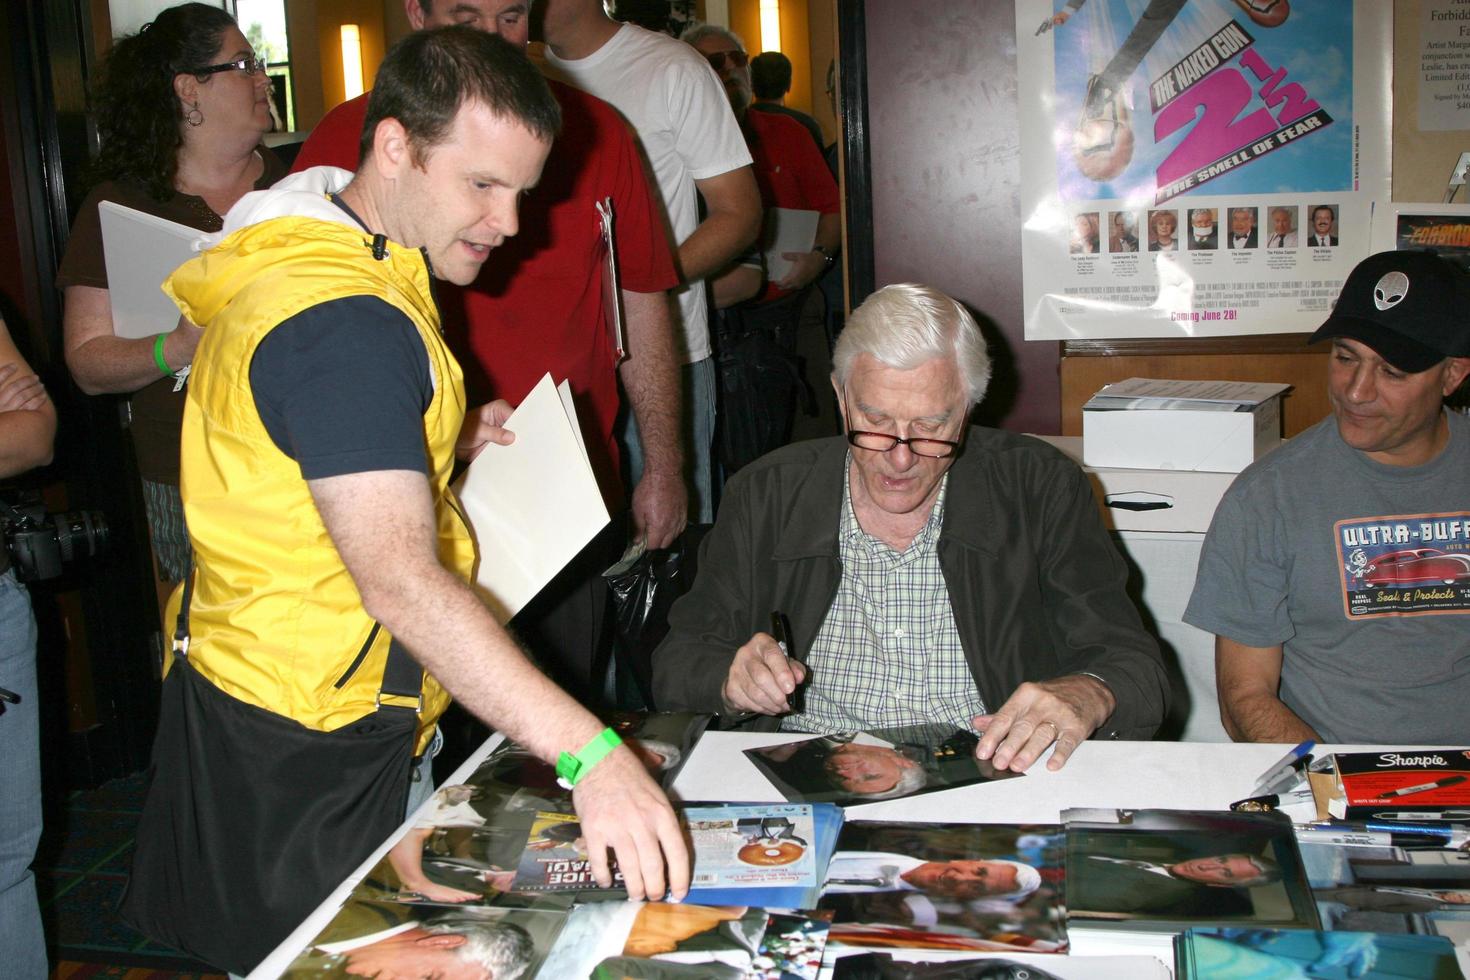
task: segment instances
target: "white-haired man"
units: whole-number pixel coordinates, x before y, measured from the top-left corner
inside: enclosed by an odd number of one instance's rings
[[[1039,871],[1030,865],[1008,860],[962,860],[932,861],[897,853],[861,851],[837,851],[830,860],[823,890],[823,894],[887,891],[921,891],[933,897],[966,901],[992,897],[1022,898],[1034,892],[1040,885]]]
[[[344,975],[386,978],[391,977],[430,976],[450,980],[515,980],[524,976],[535,958],[535,942],[525,928],[495,910],[469,908],[442,913],[420,923],[412,917],[412,907],[388,907],[371,910],[384,920],[402,915],[403,923],[364,934],[360,932],[371,912],[346,917],[358,925],[345,931],[358,934],[317,944],[293,965],[307,974],[325,967],[338,969]],[[327,935],[334,936],[345,930],[334,921]]]
[[[753,464],[731,481],[719,519],[703,545],[699,577],[670,613],[670,633],[654,654],[655,696],[661,708],[759,714],[766,725],[823,733],[916,724],[972,725],[983,732],[976,754],[1002,769],[1024,770],[1055,743],[1049,767],[1060,768],[1080,742],[1097,732],[1109,738],[1148,738],[1165,715],[1166,683],[1158,652],[1124,590],[1125,567],[1101,524],[1088,482],[1077,466],[1039,440],[967,425],[971,410],[985,393],[991,367],[975,320],[959,303],[929,287],[903,283],[877,291],[852,315],[835,351],[833,381],[848,436],[787,446]],[[774,610],[786,612],[805,665],[789,659],[764,628]],[[799,710],[792,710],[787,698],[805,683]]]

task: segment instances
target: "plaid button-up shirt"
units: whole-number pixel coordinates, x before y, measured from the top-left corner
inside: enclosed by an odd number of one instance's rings
[[[986,711],[963,651],[936,549],[943,524],[948,477],[946,472],[927,522],[902,554],[862,530],[852,506],[850,479],[845,479],[838,539],[842,574],[837,594],[806,658],[813,679],[804,692],[804,711],[784,717],[782,729],[822,733],[934,723],[969,729],[972,717]],[[843,472],[851,473],[851,455]]]

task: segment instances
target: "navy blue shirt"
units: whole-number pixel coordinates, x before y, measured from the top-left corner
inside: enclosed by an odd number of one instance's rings
[[[429,471],[422,416],[432,401],[434,383],[424,343],[409,316],[378,297],[351,296],[316,305],[278,324],[258,345],[250,367],[250,380],[257,410],[270,437],[282,452],[297,462],[305,480],[384,470]]]

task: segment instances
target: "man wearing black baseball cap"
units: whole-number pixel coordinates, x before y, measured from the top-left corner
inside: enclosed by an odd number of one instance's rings
[[[1443,405],[1470,375],[1470,276],[1432,252],[1394,251],[1368,257],[1349,274],[1333,312],[1310,341],[1332,341],[1327,388],[1333,414],[1241,473],[1222,500],[1202,550],[1197,579],[1184,621],[1216,634],[1216,664],[1222,722],[1238,741],[1448,743],[1464,740],[1464,708],[1470,694],[1470,518],[1470,418]]]

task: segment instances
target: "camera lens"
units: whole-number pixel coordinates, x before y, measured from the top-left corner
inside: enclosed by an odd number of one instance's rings
[[[56,539],[63,559],[69,561],[79,556],[94,557],[105,551],[109,531],[103,513],[96,511],[77,511],[55,514],[54,518]]]

